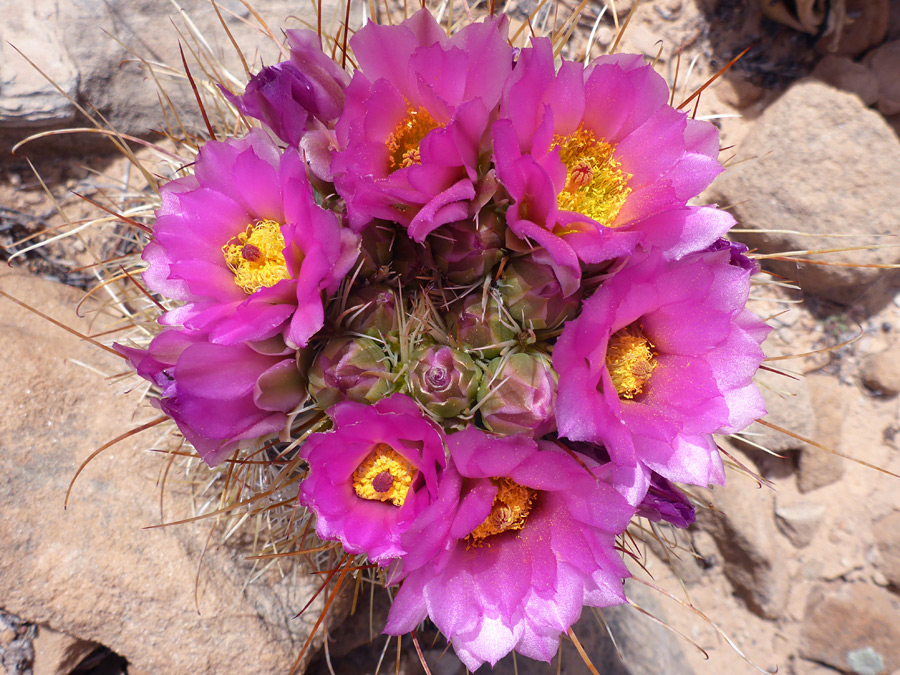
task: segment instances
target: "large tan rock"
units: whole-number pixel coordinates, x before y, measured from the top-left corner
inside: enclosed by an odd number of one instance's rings
[[[747,160],[722,174],[710,190],[714,201],[735,205],[733,211],[741,228],[751,229],[752,233],[735,235],[765,253],[836,249],[855,246],[882,245],[878,250],[829,253],[819,259],[841,265],[817,265],[794,262],[765,261],[765,265],[784,276],[797,281],[806,292],[846,305],[858,301],[881,305],[894,293],[893,274],[878,269],[846,266],[842,264],[892,264],[900,262],[900,250],[895,245],[896,215],[900,210],[900,140],[881,115],[867,108],[857,96],[838,90],[811,78],[796,83],[757,119],[740,148],[740,155]]]
[[[800,653],[804,658],[823,663],[844,673],[855,673],[861,675],[875,675],[892,672],[900,667],[900,623],[896,620],[900,614],[900,599],[885,590],[862,583],[853,583],[825,589],[811,595],[807,608]]]
[[[97,447],[145,420],[133,418],[136,400],[117,393],[117,387],[74,362],[82,362],[109,374],[123,371],[123,363],[0,297],[0,328],[4,337],[4,357],[0,365],[4,394],[0,407],[0,598],[6,611],[80,639],[100,643],[128,659],[134,668],[157,675],[251,674],[288,672],[321,609],[321,599],[299,618],[292,618],[306,603],[320,582],[286,566],[287,575],[268,573],[250,583],[253,566],[244,553],[212,540],[199,565],[211,523],[142,529],[159,523],[159,457],[144,451],[156,436],[137,436],[110,449],[91,463],[76,482],[67,511],[62,508],[66,489],[78,465]],[[21,275],[8,274],[0,279],[2,290],[83,331],[88,322],[75,320],[73,307],[81,294],[73,289]],[[179,505],[184,512],[188,500],[174,470],[169,478],[167,518],[174,518]]]
[[[817,422],[813,439],[825,447],[838,450],[841,442],[842,428],[850,394],[849,387],[843,387],[838,379],[827,375],[813,373],[806,377],[816,415]],[[819,447],[807,446],[802,449],[798,464],[797,485],[800,491],[806,493],[837,482],[845,474],[844,459]]]

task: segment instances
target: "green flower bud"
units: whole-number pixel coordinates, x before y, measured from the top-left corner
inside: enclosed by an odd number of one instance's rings
[[[309,391],[320,408],[326,409],[339,402],[347,400],[371,404],[388,395],[392,388],[393,381],[390,375],[389,362],[378,344],[367,338],[335,338],[328,341],[314,359],[308,373]]]
[[[412,395],[423,405],[440,417],[449,418],[457,416],[474,402],[480,378],[480,370],[472,359],[465,352],[445,346],[435,345],[417,351],[412,357],[409,381]]]
[[[522,433],[537,439],[556,429],[555,410],[558,376],[552,367],[550,359],[542,353],[517,353],[511,356],[493,359],[487,366],[478,392],[479,410],[485,427],[495,433],[505,435]]]

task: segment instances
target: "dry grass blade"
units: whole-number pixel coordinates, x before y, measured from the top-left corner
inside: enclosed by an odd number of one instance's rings
[[[112,210],[104,206],[91,198],[73,191],[71,193],[81,199],[90,203],[96,207],[113,216],[119,220],[148,234],[152,234],[152,230],[149,226],[145,225]]]
[[[426,675],[432,675],[432,674],[425,659],[415,631],[411,632],[411,638],[415,648],[417,654],[424,671]]]
[[[216,136],[209,119],[198,89],[189,69],[181,42],[179,40],[179,51],[186,75],[188,79],[207,129],[211,140],[216,141]]]

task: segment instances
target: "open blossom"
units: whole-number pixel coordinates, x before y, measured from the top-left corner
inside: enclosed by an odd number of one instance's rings
[[[336,126],[338,148],[331,165],[338,194],[345,199],[350,226],[359,232],[375,217],[408,225],[410,236],[420,242],[438,226],[470,218],[470,203],[479,191],[479,157],[490,149],[489,125],[496,112],[502,86],[513,66],[512,50],[507,41],[508,24],[503,17],[468,25],[449,38],[428,10],[421,10],[397,26],[381,26],[369,22],[349,40],[359,67],[347,88],[344,111]]]
[[[296,354],[276,338],[267,342],[228,345],[214,344],[198,331],[168,329],[156,336],[146,350],[120,345],[115,348],[128,358],[137,373],[158,387],[161,395],[154,403],[175,422],[181,432],[208,465],[215,466],[245,441],[279,433],[288,423],[288,414],[307,398],[306,384],[297,364]]]
[[[749,290],[749,271],[731,263],[730,250],[694,254],[676,262],[667,261],[658,253],[643,256],[604,283],[585,304],[580,317],[566,325],[554,349],[554,366],[558,373],[557,424],[561,437],[604,444],[619,472],[617,479],[631,486],[629,497],[636,503],[646,494],[650,469],[669,480],[700,485],[724,482],[723,466],[712,433],[733,433],[765,414],[763,401],[752,379],[764,357],[760,346],[769,328],[745,308]]]
[[[486,661],[492,665],[511,651],[548,662],[557,652],[560,636],[579,618],[583,605],[603,607],[625,602],[622,581],[629,574],[614,547],[616,535],[623,531],[635,511],[608,482],[608,471],[586,456],[572,456],[551,443],[534,441],[522,435],[497,438],[471,427],[447,437],[451,461],[441,477],[438,497],[420,516],[404,536],[409,552],[393,572],[404,579],[391,607],[385,632],[404,635],[428,616],[452,644],[457,655],[472,672]]]
[[[705,248],[734,224],[730,215],[712,208],[685,207],[687,200],[699,194],[720,171],[717,130],[710,123],[695,121],[668,105],[669,90],[664,80],[638,55],[616,55],[596,58],[590,66],[564,60],[557,72],[549,39],[533,39],[531,48],[523,49],[501,100],[501,117],[493,126],[495,160],[500,181],[514,201],[507,213],[508,228],[518,237],[543,248],[548,262],[552,262],[567,296],[577,288],[580,277],[579,262],[596,263],[632,252],[638,246],[663,248],[671,258]]]
[[[406,553],[406,544],[401,542],[401,537],[415,519],[437,496],[437,470],[446,464],[442,435],[433,424],[424,417],[414,401],[404,395],[396,394],[371,406],[349,401],[337,404],[329,412],[335,427],[329,432],[312,434],[302,446],[302,454],[309,464],[309,474],[300,487],[300,502],[316,514],[316,532],[323,540],[339,540],[347,552],[365,555],[375,562],[384,563]]]
[[[295,348],[304,347],[311,336],[324,325],[322,293],[334,291],[355,260],[359,237],[341,227],[335,215],[316,205],[303,160],[292,148],[282,153],[262,130],[255,130],[242,139],[205,143],[196,160],[194,175],[170,181],[161,190],[162,202],[153,231],[153,238],[141,255],[149,266],[142,277],[150,289],[184,304],[163,315],[159,322],[208,332],[211,343],[237,344],[247,340],[261,340],[283,333],[286,344]]]

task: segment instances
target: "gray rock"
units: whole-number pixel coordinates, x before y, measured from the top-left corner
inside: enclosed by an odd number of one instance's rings
[[[819,590],[810,595],[802,631],[800,654],[805,658],[823,663],[844,673],[854,673],[858,675],[879,675],[900,668],[900,623],[896,620],[900,613],[900,599],[885,590],[862,583],[852,583]]]
[[[0,405],[0,514],[0,597],[6,609],[24,619],[108,647],[141,670],[154,674],[285,673],[294,661],[322,607],[321,597],[301,617],[293,619],[321,582],[295,569],[282,576],[273,570],[249,584],[254,564],[244,559],[248,551],[211,541],[198,574],[198,567],[209,532],[210,522],[144,530],[160,521],[159,479],[162,458],[143,450],[155,440],[153,434],[133,437],[99,456],[77,480],[67,510],[62,509],[66,489],[78,465],[99,446],[135,426],[135,398],[122,395],[99,376],[71,362],[78,361],[107,372],[122,371],[122,363],[0,297],[0,327],[4,336],[4,358],[0,363],[0,381],[6,382]],[[86,333],[91,322],[75,318],[74,307],[80,291],[16,273],[0,278],[0,288]],[[166,519],[190,514],[188,497],[172,469],[166,492]]]
[[[725,172],[709,190],[715,202],[734,205],[734,214],[742,228],[751,229],[752,233],[736,235],[765,253],[832,249],[850,246],[890,244],[895,240],[871,235],[896,235],[896,215],[900,210],[900,141],[881,115],[865,107],[857,96],[839,91],[812,78],[798,82],[764,111],[749,131],[741,147],[741,156],[749,160]],[[795,279],[806,292],[844,304],[862,300],[874,307],[887,301],[896,274],[870,268],[818,265],[785,261],[766,261],[765,266],[790,279]],[[870,251],[855,251],[827,254],[823,260],[840,263],[894,264],[900,262],[900,248],[885,247]],[[839,239],[828,235],[860,235]]]
[[[776,524],[779,530],[791,543],[796,548],[802,548],[810,544],[821,523],[826,510],[823,504],[807,502],[781,505],[776,502],[775,512],[776,518]]]

